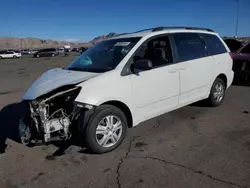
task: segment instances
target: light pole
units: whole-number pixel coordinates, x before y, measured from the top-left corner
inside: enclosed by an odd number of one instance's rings
[[[239,37],[238,36],[238,27],[239,13],[239,0],[236,0],[237,4],[237,10],[236,23],[235,34],[235,38]]]

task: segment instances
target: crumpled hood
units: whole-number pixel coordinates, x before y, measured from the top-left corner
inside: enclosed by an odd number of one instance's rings
[[[49,70],[41,75],[31,86],[25,93],[23,97],[23,100],[33,100],[40,96],[49,92],[62,86],[74,84],[78,84],[79,83],[87,80],[96,76],[100,74],[101,73],[95,73],[76,71],[67,70],[60,68],[55,68],[57,69],[53,69]]]

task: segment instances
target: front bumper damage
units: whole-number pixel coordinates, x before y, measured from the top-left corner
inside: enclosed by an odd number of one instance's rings
[[[80,91],[80,87],[75,87],[60,91],[60,89],[37,99],[36,100],[28,101],[28,111],[26,115],[20,120],[19,125],[19,130],[21,139],[23,143],[38,142],[36,141],[41,140],[45,143],[55,139],[67,139],[71,136],[71,132],[70,128],[76,120],[80,111],[80,108],[74,104],[74,100]]]

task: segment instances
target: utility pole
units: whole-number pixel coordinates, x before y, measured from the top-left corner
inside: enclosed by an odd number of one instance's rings
[[[239,37],[238,36],[238,29],[239,15],[239,4],[240,4],[239,0],[236,0],[237,4],[237,10],[236,23],[235,34],[235,38]]]

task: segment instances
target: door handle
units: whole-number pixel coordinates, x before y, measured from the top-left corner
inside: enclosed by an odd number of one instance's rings
[[[178,71],[178,69],[175,69],[167,71],[170,73],[174,73]]]

